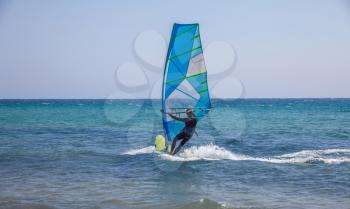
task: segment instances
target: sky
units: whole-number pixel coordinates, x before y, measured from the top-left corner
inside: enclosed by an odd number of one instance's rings
[[[47,0],[0,0],[0,99],[24,98],[22,99],[58,98],[64,99],[93,98],[156,98],[160,96],[160,88],[165,54],[173,23],[199,23],[201,36],[207,64],[209,86],[213,97],[232,98],[321,98],[350,97],[350,2],[345,0],[285,0],[199,1],[181,0],[173,1],[157,0],[102,1],[65,0],[59,1]]]

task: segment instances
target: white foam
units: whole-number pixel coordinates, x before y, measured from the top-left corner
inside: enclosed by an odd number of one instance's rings
[[[328,149],[324,150],[303,150],[298,152],[286,154],[278,156],[276,156],[272,159],[272,162],[277,163],[297,163],[318,162],[322,162],[330,164],[346,163],[350,163],[350,149]]]
[[[248,156],[237,154],[235,154],[227,150],[216,145],[210,144],[209,145],[197,146],[193,146],[184,150],[184,151],[174,156],[173,156],[166,154],[161,154],[161,158],[163,159],[175,161],[185,161],[206,160],[250,160],[254,159]]]
[[[176,161],[187,161],[210,160],[226,160],[241,161],[245,160],[254,161],[258,161],[274,163],[292,163],[290,164],[304,163],[321,162],[329,164],[350,163],[350,149],[337,149],[315,150],[304,150],[297,152],[280,155],[276,156],[266,157],[253,157],[234,153],[216,145],[210,144],[209,145],[197,146],[193,146],[185,149],[181,152],[174,156],[167,154],[155,152],[155,147],[151,146],[139,149],[131,149],[123,154],[132,155],[154,153],[158,153],[163,160]]]
[[[298,152],[287,154],[281,155],[281,157],[299,157],[312,156],[316,156],[324,154],[335,154],[346,153],[350,153],[350,149],[328,149],[324,150],[303,150]]]
[[[123,153],[125,155],[131,155],[146,154],[157,152],[155,151],[155,147],[153,146],[148,146],[148,147],[137,149],[131,149]]]

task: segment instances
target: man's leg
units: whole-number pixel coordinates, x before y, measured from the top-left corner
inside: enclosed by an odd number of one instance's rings
[[[179,146],[172,152],[172,155],[174,155],[181,150],[181,148],[188,142],[186,141],[190,141],[188,140],[191,138],[185,137],[181,142]]]
[[[180,139],[176,136],[172,143],[171,148],[170,154],[171,153],[172,153],[176,145],[177,140],[178,140]]]
[[[170,152],[172,153],[174,151],[176,144],[177,141],[181,139],[183,139],[184,135],[183,131],[182,133],[181,131],[174,139],[172,143],[171,150]]]

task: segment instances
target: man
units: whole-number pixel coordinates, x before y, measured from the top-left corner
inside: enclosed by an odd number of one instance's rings
[[[185,123],[185,127],[182,130],[174,139],[172,143],[171,150],[171,154],[174,155],[181,149],[183,145],[185,145],[193,135],[195,132],[195,128],[197,123],[197,119],[191,108],[187,108],[189,109],[186,109],[187,118],[183,118],[177,117],[174,115],[170,113],[168,113],[169,116],[174,119]],[[179,146],[175,149],[176,143],[178,140],[182,140]]]

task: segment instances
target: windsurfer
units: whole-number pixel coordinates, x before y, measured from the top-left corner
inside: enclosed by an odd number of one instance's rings
[[[188,142],[195,132],[195,128],[197,123],[197,119],[191,108],[187,108],[186,111],[187,118],[181,118],[174,115],[170,113],[168,113],[169,116],[174,119],[185,123],[185,127],[182,130],[174,139],[172,143],[171,150],[170,154],[175,155],[181,149],[183,145]],[[176,145],[176,143],[178,140],[182,140],[179,146],[175,149]]]

